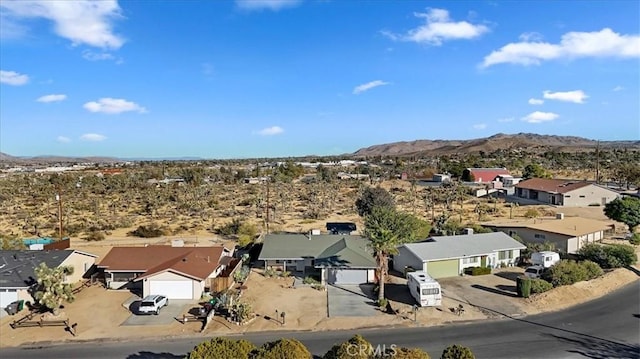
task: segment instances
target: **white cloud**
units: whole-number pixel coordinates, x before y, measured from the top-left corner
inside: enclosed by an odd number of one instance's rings
[[[67,143],[71,142],[71,139],[65,136],[58,136],[56,139],[57,142],[63,143]]]
[[[504,123],[509,122],[511,122],[515,120],[513,117],[507,117],[509,118],[504,118],[498,119],[498,122]]]
[[[45,95],[40,97],[35,101],[45,103],[57,102],[65,100],[67,96],[63,94],[52,94],[48,95]]]
[[[494,65],[505,63],[524,65],[538,65],[543,61],[563,58],[602,57],[635,58],[640,57],[640,35],[621,35],[608,28],[595,32],[568,32],[561,37],[560,43],[554,44],[545,42],[524,40],[516,43],[510,43],[495,51],[485,57],[481,66],[485,68]]]
[[[145,108],[133,102],[124,99],[106,98],[102,98],[97,101],[86,102],[83,106],[86,110],[96,113],[117,114],[125,112],[131,112],[146,113],[147,111]]]
[[[442,45],[443,41],[461,39],[472,39],[480,36],[489,31],[489,28],[483,25],[475,25],[465,21],[452,21],[447,10],[441,9],[429,8],[426,13],[414,13],[415,17],[425,19],[425,24],[414,29],[409,30],[406,34],[397,34],[387,31],[381,33],[395,41],[406,41],[426,44],[436,46]]]
[[[359,94],[361,93],[380,86],[388,85],[390,83],[380,80],[377,80],[356,86],[353,90],[353,94]]]
[[[61,37],[71,40],[74,45],[84,44],[95,47],[117,49],[123,45],[124,39],[112,32],[112,24],[114,20],[122,18],[120,8],[116,0],[103,0],[99,1],[83,0],[64,1],[42,0],[25,1],[21,0],[3,0],[0,4],[0,8],[3,12],[3,21],[9,21],[12,26],[16,26],[26,19],[37,18],[42,18],[52,21],[54,25],[53,31]]]
[[[266,136],[271,136],[280,134],[284,132],[284,129],[278,126],[273,126],[271,127],[265,128],[257,132],[259,135]]]
[[[83,141],[98,142],[107,139],[107,137],[103,135],[99,134],[92,133],[88,133],[80,136],[80,139]]]
[[[90,61],[98,61],[113,60],[120,61],[122,60],[117,60],[115,56],[113,54],[106,52],[96,52],[89,50],[84,50],[82,53],[82,57],[87,60]]]
[[[547,112],[535,111],[526,116],[522,118],[522,122],[523,121],[530,123],[541,123],[556,120],[559,116],[559,115],[551,112]]]
[[[477,130],[487,129],[487,125],[483,123],[481,124],[477,124],[473,125],[473,128]]]
[[[582,90],[574,90],[576,91],[558,92],[544,91],[542,96],[546,99],[561,101],[566,102],[571,102],[580,104],[584,103],[584,100],[590,96],[585,94]]]
[[[26,84],[29,80],[29,76],[12,71],[8,71],[0,70],[0,83],[11,85],[18,86]]]
[[[544,100],[534,98],[530,98],[528,101],[529,104],[534,105],[542,105],[544,102]]]
[[[294,7],[301,3],[301,0],[236,0],[236,5],[240,8],[246,10],[268,10],[277,11],[281,9],[286,8]]]
[[[612,91],[616,92],[624,90],[624,87],[620,86],[617,86],[613,88]]]
[[[543,37],[540,33],[534,32],[526,32],[528,33],[524,33],[519,36],[519,39],[524,42],[529,42],[534,41],[532,42],[537,42],[541,41]]]

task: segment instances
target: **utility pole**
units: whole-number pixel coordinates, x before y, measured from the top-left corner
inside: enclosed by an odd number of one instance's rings
[[[266,231],[268,235],[269,233],[269,213],[270,201],[269,182],[269,178],[267,178],[266,183],[267,194],[266,195]]]
[[[599,184],[600,180],[600,164],[599,159],[600,155],[599,144],[599,140],[597,141],[596,154],[596,184]]]
[[[60,193],[60,188],[58,185],[58,192],[56,195],[56,200],[58,203],[58,209],[59,229],[59,240],[61,241],[63,238],[63,227],[62,206],[62,201]]]

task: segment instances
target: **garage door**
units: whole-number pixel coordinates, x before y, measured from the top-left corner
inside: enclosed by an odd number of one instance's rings
[[[192,285],[193,281],[150,281],[150,294],[156,294],[163,295],[170,299],[192,299],[193,293]]]
[[[11,290],[1,290],[0,288],[0,308],[4,308],[10,304],[11,303],[18,300],[18,298],[17,291],[15,290],[9,291]]]
[[[329,274],[327,280],[329,284],[356,284],[367,283],[367,269],[329,269]]]
[[[454,259],[450,260],[438,261],[427,262],[427,271],[429,275],[433,278],[442,278],[458,276],[459,274],[459,259]]]

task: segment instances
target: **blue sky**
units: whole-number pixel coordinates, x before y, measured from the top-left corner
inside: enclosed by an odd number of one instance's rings
[[[525,132],[578,136],[603,140],[639,140],[640,132],[640,1],[335,1],[319,0],[212,1],[54,1],[0,1],[0,152],[28,156],[47,154],[83,156],[156,157],[197,156],[208,158],[264,157],[342,154],[375,144],[422,139],[471,139],[495,134]]]

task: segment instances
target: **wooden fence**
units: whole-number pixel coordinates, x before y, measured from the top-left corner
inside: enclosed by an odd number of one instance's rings
[[[234,258],[226,269],[218,276],[214,278],[210,281],[210,291],[213,293],[222,292],[230,288],[235,282],[234,277],[234,273],[242,267],[242,262],[240,259]]]

